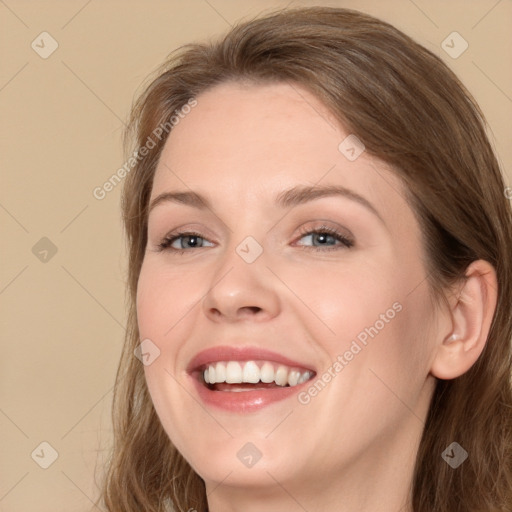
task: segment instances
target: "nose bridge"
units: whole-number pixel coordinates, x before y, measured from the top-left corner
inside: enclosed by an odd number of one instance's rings
[[[266,228],[265,210],[258,199],[253,187],[249,187],[249,191],[237,190],[233,195],[235,199],[228,212],[223,213],[227,216],[225,224],[228,229],[226,250],[222,255],[224,265],[240,264],[242,268],[246,267],[249,272],[254,266],[264,268],[261,263],[267,259],[263,247],[268,234],[268,228]]]
[[[257,313],[261,316],[267,317],[277,314],[278,304],[275,284],[272,279],[272,273],[266,268],[267,256],[263,246],[263,241],[259,242],[254,235],[239,236],[243,229],[233,229],[230,235],[230,239],[225,251],[221,254],[203,303],[204,310],[207,315],[221,316],[232,320],[249,313]]]

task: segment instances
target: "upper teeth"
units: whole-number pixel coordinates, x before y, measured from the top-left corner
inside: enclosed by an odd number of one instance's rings
[[[310,378],[312,374],[310,371],[302,371],[273,363],[269,362],[259,362],[251,361],[243,362],[233,361],[212,363],[204,370],[203,376],[206,383],[213,384],[226,382],[231,384],[238,383],[259,383],[257,382],[270,383],[274,382],[280,386],[295,386],[304,382]]]

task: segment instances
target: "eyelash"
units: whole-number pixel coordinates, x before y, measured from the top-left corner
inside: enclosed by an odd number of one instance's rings
[[[312,234],[326,234],[334,237],[338,241],[342,243],[342,246],[333,246],[324,248],[312,246],[300,246],[305,250],[310,250],[323,252],[350,248],[354,246],[354,241],[339,232],[333,228],[325,226],[320,226],[320,227],[313,229],[302,228],[299,239]],[[162,251],[166,250],[183,255],[189,250],[183,249],[177,249],[170,247],[174,241],[182,237],[198,237],[204,239],[204,237],[198,232],[184,230],[184,231],[174,233],[164,238],[158,246],[158,251]]]

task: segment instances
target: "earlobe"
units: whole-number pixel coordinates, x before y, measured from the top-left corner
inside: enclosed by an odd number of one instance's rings
[[[495,271],[491,264],[483,260],[476,260],[468,266],[459,294],[450,304],[449,316],[451,324],[448,328],[448,333],[438,333],[440,338],[435,348],[435,355],[430,371],[432,375],[440,379],[448,380],[456,378],[468,371],[478,359],[485,347],[496,306],[497,298],[497,281]]]

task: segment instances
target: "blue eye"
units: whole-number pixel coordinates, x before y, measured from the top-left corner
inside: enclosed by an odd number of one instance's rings
[[[300,238],[310,237],[312,242],[318,242],[320,245],[307,246],[301,245],[301,247],[310,248],[316,251],[326,251],[350,248],[354,245],[354,241],[346,236],[340,233],[335,229],[325,226],[316,229],[303,231]],[[166,236],[158,246],[160,251],[170,251],[176,253],[184,254],[188,249],[203,248],[205,242],[209,243],[200,233],[194,232],[183,231]],[[179,247],[172,246],[179,240]]]
[[[167,249],[172,251],[181,252],[185,249],[186,246],[184,240],[188,239],[190,244],[190,248],[197,248],[203,247],[200,242],[200,241],[204,242],[205,240],[199,233],[193,232],[178,232],[173,235],[166,237],[159,245],[160,250],[165,250]],[[172,247],[175,241],[180,240],[180,248]]]
[[[318,246],[310,246],[315,250],[325,251],[326,250],[336,250],[342,248],[349,248],[353,246],[354,242],[346,236],[340,233],[335,229],[324,226],[324,227],[306,231],[301,233],[301,238],[309,237],[314,244],[315,240],[321,244]],[[336,244],[336,242],[340,242],[342,247]],[[334,242],[334,244],[330,246],[329,242]]]

